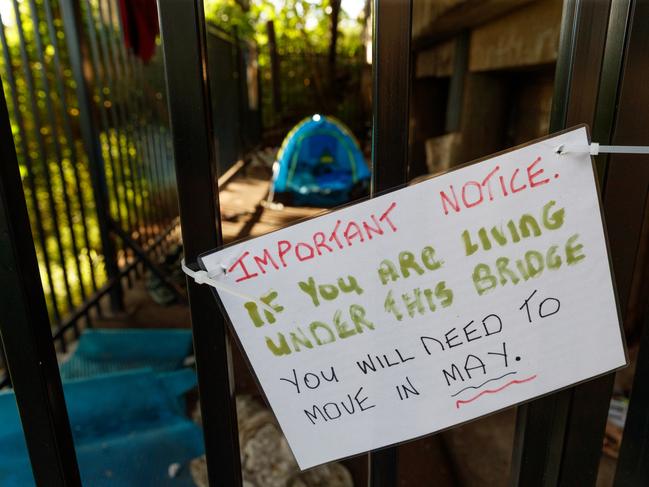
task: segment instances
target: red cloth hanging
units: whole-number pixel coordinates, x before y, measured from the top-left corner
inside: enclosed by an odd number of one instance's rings
[[[126,47],[132,49],[135,55],[147,62],[152,58],[155,53],[156,45],[156,39],[159,33],[158,17],[156,0],[119,0],[119,6],[123,23],[124,40]]]

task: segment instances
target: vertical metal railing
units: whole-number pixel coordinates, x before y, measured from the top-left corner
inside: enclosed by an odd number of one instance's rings
[[[22,187],[18,161],[12,138],[12,131],[4,95],[0,92],[0,138],[3,142],[0,146],[0,232],[3,236],[0,252],[0,283],[4,291],[0,294],[0,307],[2,314],[0,321],[0,333],[6,357],[6,363],[14,385],[15,395],[36,485],[61,486],[81,486],[80,477],[53,344],[47,307],[39,277],[37,257],[31,232],[25,196]]]
[[[60,0],[60,8],[67,49],[67,56],[74,80],[78,119],[78,127],[83,148],[87,157],[87,165],[94,206],[96,222],[96,229],[99,236],[106,276],[109,281],[108,299],[111,311],[115,312],[123,309],[123,297],[115,242],[111,234],[107,217],[109,204],[102,149],[98,130],[94,118],[93,100],[83,69],[84,62],[82,50],[85,46],[85,38],[82,34],[80,14],[77,2],[73,0]],[[101,308],[98,302],[95,306],[97,313],[101,315]],[[93,295],[98,298],[101,290],[97,289]]]
[[[159,53],[146,63],[125,46],[122,13],[117,0],[9,0],[0,20],[0,74],[7,99],[14,138],[48,307],[58,348],[65,352],[68,341],[78,336],[82,328],[92,326],[94,317],[101,315],[106,299],[112,312],[123,308],[122,279],[130,282],[143,263],[166,284],[171,286],[155,262],[169,251],[171,230],[177,225],[177,199],[161,59]],[[174,294],[181,299],[183,294],[173,287]]]
[[[53,274],[53,264],[50,258],[46,238],[44,220],[38,200],[34,169],[34,165],[30,156],[30,151],[28,143],[26,126],[23,115],[23,110],[15,101],[12,105],[13,121],[16,128],[15,137],[19,144],[20,152],[23,156],[23,166],[25,170],[26,192],[31,208],[34,225],[34,230],[39,246],[37,251],[43,264],[47,280],[45,284],[50,290],[54,289]],[[8,44],[3,20],[0,16],[0,38],[2,42],[5,78],[9,87],[8,92],[11,100],[19,100],[19,95],[16,79],[13,73],[14,69]],[[56,299],[52,299],[49,304],[55,321],[60,321],[60,311]]]
[[[647,192],[649,188],[649,156],[615,155],[602,162],[607,165],[605,197],[608,201],[609,235],[612,249],[617,248],[616,277],[619,281],[618,293],[626,298],[624,309],[625,325],[632,347],[635,336],[640,336],[636,366],[625,427],[620,448],[614,485],[618,487],[649,485],[649,453],[647,440],[649,429],[648,395],[649,329],[646,289],[639,282],[646,267],[647,238],[646,227],[649,216],[647,206]],[[649,11],[649,1],[644,0],[614,2],[609,25],[609,36],[624,47],[618,54],[614,48],[605,54],[605,66],[610,66],[610,77],[605,84],[618,85],[618,95],[616,101],[599,107],[598,113],[603,119],[609,111],[614,113],[614,127],[608,139],[614,144],[649,143],[649,128],[646,117],[637,116],[637,107],[648,106],[649,94],[646,88],[646,69],[649,62],[649,25],[646,21]],[[633,300],[644,315],[636,324],[632,320]],[[638,251],[629,252],[632,247]],[[634,324],[637,331],[633,333]]]
[[[257,54],[246,41],[239,38],[235,29],[230,32],[208,22],[206,33],[208,57],[218,60],[218,65],[214,63],[208,67],[209,79],[211,91],[220,95],[212,97],[211,103],[214,120],[214,134],[219,165],[218,170],[220,175],[251,151],[261,141],[260,106],[259,91],[256,100],[249,98],[248,87],[253,88],[253,92],[258,89],[258,78],[249,79],[249,75],[257,69]]]
[[[33,180],[29,183],[36,193],[36,207],[46,207],[46,218],[41,218],[43,228],[39,228],[46,236],[47,240],[42,251],[53,264],[49,269],[48,282],[56,289],[54,279],[58,273],[62,292],[51,300],[52,311],[58,322],[61,317],[61,308],[73,308],[73,302],[66,253],[62,240],[59,206],[55,200],[53,180],[51,172],[51,163],[59,165],[63,162],[57,130],[52,124],[52,113],[50,93],[47,76],[43,74],[44,70],[32,69],[32,63],[27,50],[28,45],[24,25],[28,23],[28,18],[33,22],[36,15],[34,3],[30,3],[29,8],[30,12],[23,13],[17,0],[12,1],[18,43],[20,70],[25,88],[26,108],[31,116],[30,124],[26,126],[24,131],[35,145],[24,157],[31,170],[27,177]],[[33,31],[33,46],[43,60],[43,49],[39,33]],[[43,96],[50,120],[49,125],[44,122],[38,100]],[[37,87],[34,72],[40,73],[40,82]],[[52,239],[54,250],[50,251]],[[33,25],[39,25],[37,20]],[[46,133],[49,137],[46,143]],[[40,182],[41,188],[36,187]],[[62,300],[56,299],[62,296]]]
[[[171,123],[173,134],[182,234],[186,264],[195,268],[198,255],[223,244],[218,198],[216,153],[213,141],[213,124],[207,68],[208,64],[203,0],[159,0],[159,7]],[[225,320],[209,288],[188,280],[188,287],[194,347],[197,371],[209,486],[225,485],[234,487],[242,485],[234,388]]]
[[[401,187],[408,182],[408,143],[410,71],[410,51],[412,4],[411,0],[375,0],[373,4],[373,64],[372,169],[371,196]],[[396,486],[398,481],[398,446],[369,453],[369,482],[372,487],[383,487]]]
[[[565,3],[560,54],[557,65],[557,74],[551,131],[580,122],[590,122],[594,140],[603,143],[629,144],[644,141],[648,135],[646,125],[634,115],[635,107],[646,104],[644,77],[647,55],[647,1],[624,1],[615,2],[589,2],[569,1]],[[614,379],[613,373],[552,395],[519,408],[511,481],[512,485],[596,485],[605,426]],[[628,156],[600,157],[597,164],[605,216],[608,222],[609,241],[621,312],[626,327],[628,305],[633,286],[637,252],[641,252],[642,233],[646,218],[646,198],[649,176],[645,161],[636,156],[632,167]],[[637,438],[646,432],[646,409],[639,414],[637,408],[643,408],[646,392],[641,384],[637,392],[634,385],[629,416],[622,443],[615,485],[645,485],[649,480],[646,467],[645,437],[638,445]],[[645,381],[646,359],[649,350],[641,349],[635,383]]]
[[[91,2],[87,0],[83,6],[85,26],[89,43],[90,51],[89,56],[93,73],[93,97],[97,102],[97,109],[99,113],[101,145],[103,149],[104,161],[108,161],[104,169],[107,175],[110,206],[110,215],[121,228],[125,228],[125,223],[128,218],[128,208],[122,198],[125,193],[125,188],[119,179],[120,174],[123,175],[123,164],[124,150],[120,138],[119,127],[116,117],[116,110],[111,109],[112,103],[107,94],[115,94],[108,71],[104,42],[100,53],[97,31],[93,14],[93,10]],[[124,243],[119,242],[120,246],[118,250],[124,255]]]
[[[601,453],[601,443],[612,384],[612,374],[576,387],[553,394],[518,408],[517,421],[513,455],[511,485],[571,485],[566,481],[572,476],[577,476],[583,485],[593,485],[597,474],[597,467]],[[593,122],[597,89],[589,85],[598,82],[600,64],[593,57],[601,61],[606,40],[605,26],[610,2],[598,2],[590,5],[577,1],[571,0],[564,3],[560,45],[555,78],[555,87],[550,124],[550,133],[578,123]],[[579,448],[567,448],[570,443],[593,434],[593,444],[586,445],[584,440]],[[592,401],[577,412],[574,402]],[[592,54],[588,62],[582,57],[585,52]],[[566,469],[566,464],[576,469],[573,473]],[[592,391],[599,385],[603,388],[601,392]],[[582,415],[582,421],[572,413]],[[606,95],[615,97],[615,92]],[[584,71],[590,75],[584,77]],[[590,14],[593,18],[586,20]]]

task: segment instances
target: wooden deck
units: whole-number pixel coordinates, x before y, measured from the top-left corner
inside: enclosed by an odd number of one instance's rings
[[[297,207],[290,207],[265,203],[270,185],[270,172],[260,167],[245,167],[229,181],[222,185],[219,190],[223,235],[226,244],[250,237],[256,237],[281,228],[294,222],[314,216],[325,211],[321,208]]]
[[[324,211],[322,208],[286,207],[265,204],[270,184],[271,171],[262,165],[252,163],[248,165],[241,164],[219,179],[222,227],[224,242],[230,243],[271,232],[302,219],[314,216]],[[179,304],[164,306],[157,305],[150,297],[143,280],[135,280],[132,287],[125,289],[125,300],[126,312],[118,315],[102,316],[94,326],[106,328],[190,328],[189,310],[186,306]],[[246,377],[244,388],[254,387]]]

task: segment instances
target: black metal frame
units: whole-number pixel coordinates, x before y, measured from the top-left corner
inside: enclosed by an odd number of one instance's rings
[[[31,1],[22,9],[13,1],[9,12],[15,17],[19,44],[12,46],[8,43],[5,24],[0,25],[0,37],[5,80],[15,126],[20,160],[26,170],[25,183],[36,244],[49,290],[47,297],[57,348],[65,353],[71,332],[77,339],[83,326],[92,328],[95,315],[101,318],[106,295],[112,313],[124,310],[122,280],[132,283],[132,274],[138,275],[142,267],[147,267],[165,283],[179,300],[185,300],[184,293],[171,283],[154,260],[167,249],[171,239],[166,238],[178,224],[167,130],[162,128],[164,117],[155,116],[142,91],[144,81],[141,63],[136,62],[121,40],[121,20],[114,10],[116,0],[100,0],[97,5],[81,0]],[[88,220],[96,214],[100,247],[93,249]],[[120,162],[116,167],[112,151],[103,146],[101,131],[112,136]],[[102,283],[98,277],[93,250],[100,254],[105,265],[106,281]],[[26,37],[22,24],[27,21],[44,26],[34,35]],[[62,274],[63,293],[56,290],[53,275],[56,269]],[[81,167],[86,167],[91,183],[91,190],[84,189]],[[46,94],[41,112],[34,90],[39,88]],[[58,39],[58,22],[62,23],[65,34],[65,47]],[[47,200],[37,197],[40,187],[45,185]],[[73,94],[77,107],[69,109],[66,103]],[[9,386],[9,377],[4,373],[0,387]],[[39,157],[34,157],[30,139],[38,149]],[[81,257],[87,260],[85,275],[82,270]],[[110,182],[106,176],[106,163],[112,175]],[[28,94],[21,87],[19,77],[23,78]],[[106,84],[110,90],[106,95],[101,84]],[[66,185],[73,184],[66,192],[59,189]],[[67,182],[68,170],[72,176],[72,183]],[[66,78],[74,80],[74,91]],[[118,208],[112,218],[111,206]],[[37,69],[32,61],[38,62],[42,68]],[[137,147],[137,158],[130,149]],[[26,103],[30,109],[19,106]]]
[[[204,12],[202,0],[159,0],[159,10],[176,169],[181,224],[185,258],[188,266],[196,268],[197,257],[204,252],[222,245],[217,179],[217,162],[212,137],[212,116],[208,78]],[[194,347],[197,370],[209,485],[241,486],[241,477],[235,400],[228,338],[225,321],[209,288],[197,284],[188,278],[188,288]]]
[[[26,185],[28,189],[36,240],[50,292],[50,313],[56,329],[54,336],[59,350],[66,351],[70,331],[79,336],[82,325],[92,327],[94,316],[102,317],[102,304],[107,295],[111,312],[118,313],[124,310],[122,280],[132,284],[132,274],[139,274],[142,267],[146,267],[164,283],[181,303],[186,295],[171,282],[155,261],[170,243],[168,237],[177,226],[175,197],[167,132],[162,127],[166,120],[154,115],[142,92],[143,78],[142,68],[121,40],[121,18],[117,14],[115,0],[99,0],[97,6],[82,0],[44,0],[38,4],[30,0],[27,9],[20,9],[17,2],[12,3],[19,39],[20,69],[15,66],[5,32],[5,25],[0,26],[0,40],[13,117],[19,133],[21,161],[27,169]],[[91,252],[88,217],[93,211],[96,215],[101,253],[106,270],[106,283],[99,282]],[[65,105],[71,90],[63,74],[68,66],[73,80],[81,144],[76,144],[75,121]],[[30,92],[27,96],[33,123],[28,124],[18,102],[20,96],[16,76],[23,76]],[[54,200],[55,186],[65,184],[64,163],[66,154],[74,177],[74,188],[61,193],[62,204]],[[85,164],[90,177],[92,206],[86,202],[79,168]],[[46,183],[48,199],[44,212],[37,196],[36,174]],[[53,265],[61,270],[65,287],[60,299],[54,289]],[[35,25],[44,24],[44,29],[28,39],[23,31],[22,22],[28,19]],[[42,116],[36,103],[34,89],[40,87],[47,93]],[[89,264],[89,277],[84,278],[80,263],[81,247],[86,248]],[[65,54],[61,55],[57,32],[59,20],[65,32]],[[35,59],[45,68],[38,70],[31,65],[27,42],[34,45]],[[77,284],[68,276],[67,251],[73,258]],[[77,205],[82,231],[74,230],[72,208]],[[30,157],[29,137],[36,141],[41,158]],[[111,138],[117,157],[102,144],[102,132]],[[54,234],[56,252],[49,252],[47,229]],[[69,234],[70,249],[64,250],[61,228]],[[47,164],[49,157],[57,164],[58,172],[51,172]],[[49,65],[44,55],[46,43],[53,57]],[[52,134],[49,139],[41,133],[45,123]],[[10,384],[6,375],[0,382],[0,388]],[[79,301],[72,299],[73,290],[80,297]],[[110,168],[111,178],[107,178],[106,165]],[[144,183],[149,196],[144,197]]]
[[[0,321],[0,331],[8,369],[11,377],[36,484],[56,486],[81,486],[80,478],[50,327],[48,312],[40,280],[40,274],[24,196],[4,93],[0,93],[0,137],[3,142],[0,146],[0,235],[0,284],[3,290],[0,294],[0,307],[2,314]]]
[[[60,5],[66,37],[68,53],[76,87],[76,95],[79,106],[80,126],[83,142],[90,161],[91,178],[97,214],[104,216],[98,219],[99,230],[103,253],[105,257],[108,277],[110,281],[115,281],[110,289],[110,304],[112,311],[121,311],[124,306],[116,250],[114,239],[110,234],[108,222],[105,216],[109,214],[109,198],[105,172],[99,169],[103,167],[104,162],[102,154],[102,149],[93,116],[94,111],[91,99],[91,91],[83,73],[83,59],[82,48],[85,44],[79,28],[81,24],[81,15],[79,3],[74,0],[60,0]]]
[[[646,14],[647,1],[591,2],[569,0],[564,5],[561,47],[557,68],[551,126],[551,131],[589,120],[593,128],[593,139],[603,143],[632,143],[624,138],[630,127],[624,127],[616,138],[621,115],[631,108],[620,106],[623,78],[630,77],[637,84],[642,77],[638,60],[632,65],[624,62],[631,51],[646,58],[647,28],[641,22],[642,15],[632,16],[633,9],[643,5]],[[544,398],[519,408],[511,480],[511,485],[594,485],[597,477],[605,426],[614,379],[614,373]],[[625,168],[624,180],[639,180],[636,188],[624,188],[611,181],[608,159],[599,156],[598,169],[605,214],[609,217],[609,241],[622,316],[625,318],[636,254],[628,250],[636,249],[640,236],[635,224],[631,233],[628,221],[612,230],[612,223],[644,212],[645,204],[642,186],[647,180],[646,169],[632,178]],[[638,86],[629,96],[636,104],[643,89]],[[642,33],[630,44],[629,34],[638,28]],[[640,135],[640,122],[636,120],[636,134]],[[635,194],[634,201],[629,201],[628,194]]]
[[[646,21],[649,11],[649,0],[637,0],[615,3],[610,30],[616,33],[614,38],[626,47],[619,58],[614,53],[605,58],[609,63],[614,74],[611,84],[617,79],[619,88],[615,108],[602,109],[602,113],[614,112],[615,124],[610,137],[612,143],[621,145],[649,141],[649,129],[645,118],[637,116],[636,107],[648,106],[649,94],[646,85],[646,68],[649,63],[649,25]],[[646,192],[649,185],[649,156],[616,155],[607,160],[605,198],[610,199],[609,210],[615,217],[609,224],[611,242],[618,249],[616,271],[620,296],[625,295],[627,303],[631,294],[638,285],[635,279],[638,263],[633,252],[628,252],[628,248],[639,248],[643,243],[646,196]],[[649,346],[649,310],[642,306],[644,313],[636,368],[622,444],[620,449],[614,486],[619,487],[649,485],[649,451],[648,447],[649,415],[646,407],[647,397]],[[622,232],[621,219],[626,221]],[[647,298],[640,293],[639,300]],[[629,306],[625,306],[628,316]]]
[[[108,293],[116,310],[121,307],[121,279],[136,269],[140,262],[157,271],[151,257],[177,222],[169,217],[174,205],[173,196],[158,192],[155,204],[138,208],[135,197],[125,201],[127,214],[111,216],[101,140],[94,115],[98,115],[92,102],[92,90],[82,72],[85,40],[80,31],[82,13],[78,0],[60,0],[71,65],[76,81],[83,140],[91,164],[97,211],[103,215],[102,244],[106,257],[117,255],[116,236],[122,247],[138,257],[122,267],[109,267],[109,281],[93,293],[52,335],[14,146],[7,142],[0,147],[0,234],[0,278],[4,291],[0,297],[0,333],[14,387],[36,482],[40,485],[81,485],[53,343],[78,323]],[[551,132],[585,120],[593,126],[593,137],[600,142],[633,143],[648,130],[631,111],[644,87],[640,70],[649,63],[648,0],[599,1],[565,0],[551,124]],[[217,159],[214,148],[203,0],[159,0],[168,96],[182,232],[188,266],[196,268],[197,255],[222,245],[217,180]],[[519,407],[511,479],[511,485],[594,485],[613,380],[612,374]],[[372,196],[408,183],[408,110],[409,104],[411,0],[374,0],[374,84],[373,89]],[[211,485],[241,486],[241,477],[234,388],[226,323],[209,288],[188,281],[188,287],[209,481]],[[632,286],[634,257],[624,250],[639,245],[646,194],[642,189],[649,180],[649,170],[636,166],[638,180],[621,186],[622,163],[602,158],[598,164],[606,214],[615,217],[632,215],[635,219],[630,233],[615,227],[610,242],[623,316]],[[645,324],[630,411],[615,485],[643,485],[649,483],[646,412],[649,334]],[[135,190],[143,190],[133,175],[144,172],[159,189],[173,174],[161,161],[166,151],[165,130],[156,130],[137,116],[146,106],[141,93],[127,95],[128,103],[115,116],[113,130],[131,129],[147,161],[142,168],[124,152],[126,164],[117,175]],[[110,84],[123,91],[119,79],[143,77],[131,54],[119,48],[106,30],[115,17],[109,0],[100,0],[99,20],[104,23],[98,33],[103,57],[110,66]],[[392,447],[369,454],[370,486],[396,486],[398,482],[398,448]],[[11,133],[6,101],[0,92],[0,139],[10,141]],[[164,222],[170,226],[156,236],[147,226]],[[134,237],[127,231],[133,225],[145,229]],[[4,31],[0,30],[3,51],[8,58]],[[62,129],[67,135],[71,122],[65,120]],[[35,16],[34,0],[29,1],[30,12]],[[46,21],[51,30],[51,11]],[[87,23],[92,31],[96,19]],[[641,103],[649,103],[646,92]]]
[[[371,191],[372,196],[401,187],[407,183],[409,178],[408,149],[408,141],[411,51],[410,47],[411,35],[412,0],[373,0],[373,40],[372,149],[372,168]],[[398,475],[398,446],[375,451],[369,454],[369,485],[373,487],[385,487],[397,485]]]

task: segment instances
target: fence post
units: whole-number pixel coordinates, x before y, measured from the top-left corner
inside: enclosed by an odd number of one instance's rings
[[[560,47],[555,78],[555,88],[550,125],[550,133],[580,122],[592,123],[593,139],[602,143],[610,142],[618,118],[619,84],[623,74],[627,27],[627,18],[630,1],[582,2],[578,0],[569,0],[564,3]],[[602,443],[615,374],[611,373],[570,389],[549,395],[518,408],[510,484],[525,486],[548,486],[595,485],[601,456]],[[630,232],[635,225],[627,222],[638,209],[628,202],[617,187],[617,195],[609,194],[604,176],[604,164],[598,164],[600,184],[603,192],[603,211],[610,217],[617,200],[624,200],[624,215],[610,220],[624,220],[623,231],[609,233],[621,313],[623,318],[628,298],[628,287],[624,286],[621,270],[633,268],[635,255],[627,249],[637,247],[617,244],[612,237]],[[645,175],[637,173],[632,178],[642,182]],[[641,206],[644,210],[644,192]]]
[[[372,168],[372,195],[404,185],[408,180],[408,143],[410,68],[410,49],[412,0],[374,0],[373,19],[373,61]]]
[[[408,147],[410,67],[410,55],[412,0],[374,0],[373,21],[373,60],[372,169],[371,192],[372,196],[405,185],[408,180]],[[369,478],[371,487],[397,486],[398,470],[397,446],[370,453]]]
[[[281,80],[280,79],[280,61],[278,53],[274,24],[273,20],[269,20],[266,25],[267,31],[269,49],[270,53],[271,69],[272,95],[275,120],[282,120]]]
[[[80,7],[78,0],[60,0],[60,6],[68,52],[69,60],[76,87],[76,93],[79,109],[79,122],[83,143],[87,154],[102,249],[108,280],[113,283],[109,294],[111,311],[116,312],[124,310],[123,296],[116,250],[114,239],[110,229],[110,210],[104,163],[98,130],[96,126],[90,88],[83,71],[83,44]]]
[[[633,322],[633,316],[639,307],[644,314],[642,321],[635,324],[635,330],[641,329],[633,386],[618,458],[614,486],[619,487],[629,487],[649,484],[649,416],[648,412],[649,392],[649,310],[646,306],[648,293],[639,282],[643,266],[641,257],[647,250],[646,222],[648,213],[645,205],[649,180],[649,156],[627,155],[618,154],[610,157],[608,162],[606,198],[614,199],[615,203],[609,206],[611,215],[616,215],[609,224],[611,247],[615,245],[619,248],[616,276],[619,295],[627,298],[625,327],[628,332]],[[611,62],[620,74],[620,67],[625,66],[619,78],[614,78],[607,82],[613,84],[619,80],[619,98],[597,112],[605,115],[610,111],[612,117],[615,110],[615,128],[610,139],[613,144],[627,144],[649,140],[649,128],[644,117],[638,117],[636,107],[649,104],[649,93],[646,88],[646,68],[649,61],[649,26],[646,21],[649,10],[649,1],[645,0],[633,2],[627,0],[614,2],[611,18],[621,10],[617,16],[617,29],[610,29],[618,41],[626,45],[626,49],[617,56],[613,53]],[[631,248],[637,248],[637,253],[627,251]],[[633,208],[633,214],[628,213],[628,208]]]
[[[246,75],[243,55],[243,51],[241,47],[241,40],[239,36],[238,28],[236,26],[232,29],[233,47],[233,66],[235,67],[236,79],[237,105],[239,114],[237,128],[237,139],[238,141],[236,155],[237,159],[243,159],[246,149],[244,130],[247,120],[247,108],[245,104],[246,93],[244,92],[246,80]]]
[[[195,268],[198,255],[219,246],[222,242],[216,172],[217,164],[213,138],[213,126],[207,69],[205,26],[202,0],[158,0],[159,12],[173,143],[181,226],[185,258],[188,265]],[[209,287],[196,284],[193,280],[187,280],[199,389],[209,485],[213,487],[224,485],[236,487],[241,485],[241,478],[236,411],[228,341],[224,318]]]
[[[81,486],[80,478],[50,326],[20,175],[4,93],[0,90],[0,160],[0,278],[1,291],[0,296],[0,329],[7,365],[14,389],[36,485],[61,486]]]

